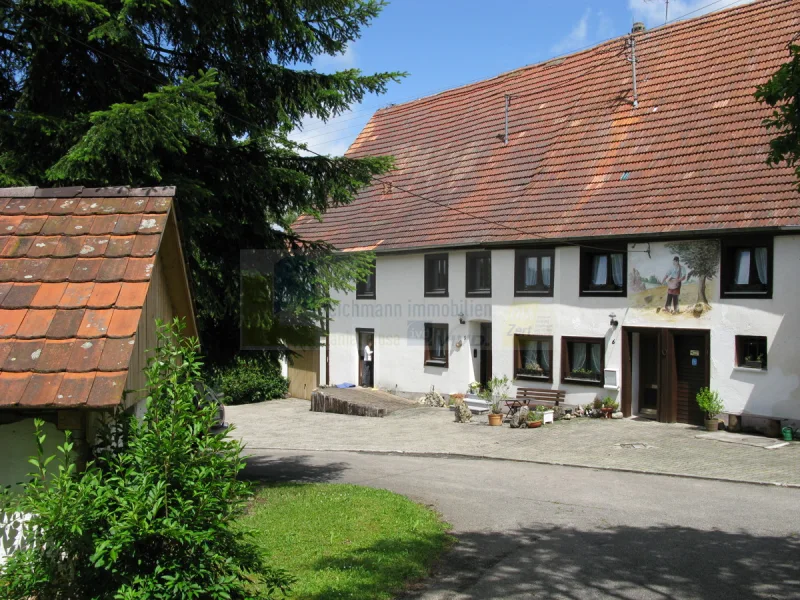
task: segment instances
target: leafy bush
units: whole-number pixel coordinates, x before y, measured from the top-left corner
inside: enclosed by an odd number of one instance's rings
[[[696,401],[705,414],[707,420],[711,420],[717,415],[724,411],[724,404],[717,391],[711,391],[709,388],[705,387],[700,389],[696,396]]]
[[[229,366],[217,369],[214,373],[214,387],[226,396],[224,400],[225,404],[233,405],[259,402],[284,397],[288,391],[288,380],[282,376],[280,366],[276,360],[266,355],[247,357],[241,355],[236,357],[235,361]]]
[[[215,406],[197,406],[194,384],[200,377],[197,340],[181,338],[179,321],[171,325],[158,325],[159,344],[146,369],[148,384],[148,410],[141,423],[132,417],[125,418],[126,434],[105,445],[85,471],[79,473],[71,457],[72,444],[69,437],[60,448],[62,459],[57,473],[45,476],[47,464],[54,458],[43,456],[42,421],[37,421],[38,457],[31,459],[36,470],[17,498],[4,497],[9,505],[0,507],[0,512],[30,514],[29,521],[20,523],[28,546],[13,553],[0,569],[0,598],[17,600],[33,598],[53,600],[77,599],[112,600],[223,598],[232,599],[266,598],[291,584],[291,578],[281,571],[268,567],[251,534],[236,523],[250,494],[248,485],[236,478],[243,466],[240,443],[226,435],[209,433],[215,418]]]

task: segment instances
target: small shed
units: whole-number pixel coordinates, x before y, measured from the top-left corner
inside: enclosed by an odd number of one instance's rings
[[[187,324],[185,335],[198,335],[173,204],[174,187],[135,188],[0,188],[0,457],[0,486],[19,483],[30,469],[26,459],[34,453],[33,418],[45,419],[48,450],[53,451],[67,428],[73,432],[79,454],[87,449],[100,415],[120,407],[142,414],[146,351],[156,345],[156,318],[166,321],[181,316]]]

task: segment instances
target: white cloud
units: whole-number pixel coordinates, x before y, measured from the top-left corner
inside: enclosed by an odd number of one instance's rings
[[[358,58],[354,45],[350,43],[346,48],[344,53],[332,56],[328,55],[321,55],[314,58],[314,67],[319,71],[328,73],[348,69],[355,68]]]
[[[591,14],[591,9],[587,9],[579,21],[565,37],[550,48],[553,54],[561,54],[576,50],[586,45],[588,40],[589,28],[589,21]]]
[[[669,22],[684,17],[690,18],[742,4],[746,4],[754,0],[697,0],[669,0]],[[658,27],[665,23],[665,0],[628,0],[629,7],[633,14],[634,20],[644,22],[648,28]]]
[[[288,136],[294,141],[307,144],[310,150],[322,154],[340,156],[344,154],[366,123],[370,116],[369,112],[355,113],[349,110],[331,119],[327,123],[317,118],[310,117],[305,120],[301,129],[296,129]]]

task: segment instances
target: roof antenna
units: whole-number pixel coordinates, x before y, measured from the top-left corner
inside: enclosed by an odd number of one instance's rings
[[[665,2],[665,20],[664,24],[667,24],[669,21],[669,0],[664,0]],[[649,3],[655,0],[643,0],[648,3]]]
[[[509,129],[509,112],[511,100],[511,94],[505,94],[505,122],[504,141],[504,145],[508,145]]]
[[[633,94],[633,107],[638,108],[639,104],[638,100],[637,79],[637,64],[635,40],[635,33],[642,30],[637,28],[637,26],[642,24],[635,24],[632,32],[629,37],[631,52],[631,56],[626,59],[632,64]]]

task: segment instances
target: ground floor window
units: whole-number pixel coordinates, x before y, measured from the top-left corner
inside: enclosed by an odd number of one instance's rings
[[[736,336],[736,362],[737,366],[742,367],[765,370],[767,369],[767,338],[762,336]]]
[[[425,323],[425,365],[447,367],[448,365],[448,324],[439,324]]]
[[[529,379],[547,381],[552,381],[552,337],[517,335],[514,337],[515,351],[515,377],[519,379]]]
[[[603,385],[604,355],[604,338],[562,338],[562,381],[592,385]]]

